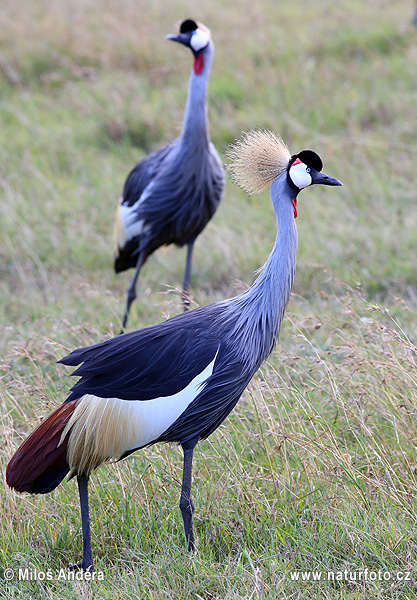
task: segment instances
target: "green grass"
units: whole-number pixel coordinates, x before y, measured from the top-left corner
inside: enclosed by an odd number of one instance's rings
[[[417,156],[415,114],[416,31],[410,25],[413,3],[319,0],[311,5],[260,0],[225,4],[204,0],[196,5],[188,0],[171,2],[37,0],[31,4],[3,0],[0,7],[0,599],[397,599],[416,597],[417,464],[416,284],[417,279],[415,165]],[[297,224],[300,233],[295,287],[278,347],[255,378],[227,422],[197,448],[194,473],[195,525],[199,552],[187,556],[178,501],[181,480],[181,450],[159,445],[134,455],[118,465],[100,467],[91,482],[92,537],[96,567],[104,574],[104,582],[6,582],[1,579],[2,568],[52,569],[54,571],[81,558],[81,534],[77,490],[72,480],[48,496],[19,496],[5,487],[4,470],[16,447],[44,416],[63,401],[71,382],[68,370],[55,364],[69,350],[117,334],[130,275],[116,276],[112,271],[112,220],[125,177],[137,160],[179,133],[191,64],[190,54],[164,40],[182,18],[194,16],[212,29],[216,52],[209,89],[211,136],[220,152],[246,128],[269,127],[283,136],[294,154],[305,147],[319,151],[326,173],[341,179],[345,187],[336,190],[310,189],[301,194]],[[195,246],[193,296],[197,305],[220,300],[248,287],[255,271],[266,259],[276,234],[268,193],[249,199],[229,182],[218,212]],[[155,253],[141,272],[139,299],[133,307],[131,325],[141,327],[181,311],[179,292],[185,260],[185,251],[172,248]],[[347,582],[326,581],[328,571],[413,571],[412,581]],[[291,581],[291,571],[325,572],[320,582]]]

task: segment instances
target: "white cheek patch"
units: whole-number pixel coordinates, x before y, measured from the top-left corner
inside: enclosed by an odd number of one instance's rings
[[[193,33],[191,39],[190,44],[193,50],[197,52],[203,48],[208,44],[210,37],[208,33],[199,28]]]
[[[290,168],[289,173],[291,179],[294,184],[297,188],[302,189],[312,184],[312,179],[310,175],[307,171],[307,166],[301,162],[296,163]]]

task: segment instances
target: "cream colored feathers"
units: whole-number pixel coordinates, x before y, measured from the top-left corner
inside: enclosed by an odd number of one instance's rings
[[[249,195],[260,193],[270,185],[287,168],[291,155],[286,145],[280,137],[271,131],[259,129],[246,132],[228,148],[226,156],[229,162],[225,165],[233,181]]]
[[[78,403],[61,436],[61,442],[70,431],[68,445],[68,461],[71,471],[78,473],[89,474],[102,463],[110,459],[119,459],[127,449],[135,447],[135,441],[138,436],[136,430],[136,421],[134,417],[134,411],[135,407],[133,402],[124,402],[116,398],[105,399],[96,397],[92,395],[85,395]]]
[[[61,436],[60,444],[68,434],[67,459],[72,473],[89,474],[103,462],[112,459],[120,459],[126,452],[140,448],[155,441],[175,422],[202,390],[212,373],[217,355],[217,352],[212,361],[181,390],[169,396],[163,396],[146,400],[125,400],[117,398],[102,398],[87,394],[80,398]]]
[[[121,201],[118,206],[116,211],[114,228],[113,233],[113,241],[114,257],[116,258],[119,256],[120,250],[125,245],[126,241],[126,236],[123,225],[121,211]]]

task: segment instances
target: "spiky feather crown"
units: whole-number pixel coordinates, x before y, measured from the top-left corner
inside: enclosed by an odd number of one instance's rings
[[[225,154],[229,162],[225,166],[233,181],[249,195],[253,195],[261,192],[273,183],[275,179],[287,169],[291,156],[288,147],[278,135],[268,130],[260,129],[246,132],[228,148]]]

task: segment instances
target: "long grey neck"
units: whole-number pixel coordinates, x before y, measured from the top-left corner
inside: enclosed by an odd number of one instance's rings
[[[274,181],[271,187],[271,196],[277,220],[277,235],[273,249],[254,284],[245,292],[231,301],[231,309],[239,315],[235,323],[232,335],[237,336],[242,346],[242,354],[246,360],[259,366],[272,350],[277,340],[285,310],[289,300],[293,282],[296,264],[297,246],[297,233],[292,202],[291,191],[288,185],[286,172]]]
[[[214,43],[210,40],[208,45],[203,51],[204,68],[200,75],[196,75],[193,68],[190,76],[188,94],[182,130],[180,137],[185,144],[189,144],[195,152],[201,146],[207,147],[209,142],[207,99],[208,80],[214,53]]]

